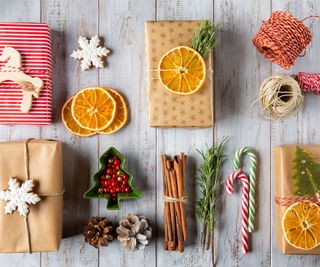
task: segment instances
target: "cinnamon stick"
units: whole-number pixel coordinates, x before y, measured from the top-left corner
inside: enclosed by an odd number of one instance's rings
[[[174,203],[170,202],[169,201],[170,219],[170,225],[172,229],[172,239],[170,243],[169,241],[169,250],[174,250],[176,249],[177,239],[177,229],[176,225],[175,208]],[[173,196],[172,188],[171,183],[170,176],[171,164],[170,160],[167,160],[166,163],[166,181],[168,192],[167,196],[172,198]]]
[[[174,159],[174,169],[176,173],[177,180],[178,194],[178,198],[185,196],[184,181],[184,172],[183,155],[179,156],[181,157],[175,156]],[[182,231],[185,242],[187,239],[187,229],[185,211],[185,203],[181,202],[179,204],[180,208],[181,218]]]
[[[171,223],[170,212],[168,202],[164,202],[164,212],[163,217],[165,229],[164,228],[165,237],[164,248],[166,251],[169,247],[169,242],[171,242],[173,240]],[[165,154],[161,156],[162,164],[163,184],[163,195],[168,195],[168,187],[166,182],[166,178],[165,178],[167,174],[166,171],[166,166],[165,166],[167,158]]]
[[[174,202],[176,218],[176,222],[177,238],[178,244],[177,251],[182,252],[184,251],[184,247],[183,240],[184,242],[183,236],[182,225],[182,221],[180,207],[180,203],[178,202]],[[170,178],[171,186],[174,198],[178,198],[178,194],[177,179],[175,171],[170,171]]]

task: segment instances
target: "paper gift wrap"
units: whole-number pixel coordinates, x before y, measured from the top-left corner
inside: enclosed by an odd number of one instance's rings
[[[0,54],[1,58],[0,65],[0,73],[5,72],[22,71],[27,75],[33,78],[39,78],[43,81],[43,85],[37,98],[33,95],[31,110],[27,113],[21,112],[20,107],[23,97],[22,86],[15,82],[8,80],[0,83],[0,124],[20,124],[43,125],[50,124],[51,120],[51,74],[52,70],[51,61],[51,43],[50,30],[47,24],[41,23],[0,23]],[[16,58],[7,56],[4,52],[5,47],[13,48],[19,52],[21,56],[21,68],[15,68]],[[5,66],[10,67],[4,69]]]
[[[32,140],[27,143],[27,150],[25,141],[13,141],[0,143],[0,190],[8,190],[8,182],[10,177],[16,178],[21,183],[26,180],[26,167],[29,171],[29,179],[34,180],[34,187],[32,192],[38,195],[41,200],[34,205],[30,204],[27,217],[20,216],[17,210],[10,214],[5,214],[5,207],[8,201],[0,201],[0,252],[36,252],[57,251],[62,237],[63,207],[63,189],[62,166],[62,146],[59,141],[39,140]]]
[[[282,253],[287,254],[320,254],[320,246],[310,250],[304,250],[291,246],[286,240],[282,230],[282,218],[284,213],[289,206],[295,202],[300,201],[304,198],[307,198],[314,202],[316,201],[314,195],[300,197],[294,194],[294,184],[293,177],[296,171],[295,172],[294,162],[296,153],[297,145],[291,145],[289,146],[280,146],[274,148],[275,172],[275,198],[276,202],[275,206],[276,210],[276,219],[277,247]],[[316,161],[316,162],[320,163],[320,146],[299,146],[312,156]]]
[[[147,67],[146,75],[147,75],[148,100],[149,104],[149,123],[151,127],[191,127],[204,128],[213,126],[213,95],[212,72],[212,64],[210,55],[205,58],[205,62],[207,70],[206,78],[204,84],[200,90],[191,95],[178,95],[170,92],[163,87],[157,76],[157,70],[159,61],[164,53],[173,48],[180,46],[187,46],[191,47],[191,40],[194,33],[200,25],[200,21],[148,21],[145,25],[145,37],[146,45]]]

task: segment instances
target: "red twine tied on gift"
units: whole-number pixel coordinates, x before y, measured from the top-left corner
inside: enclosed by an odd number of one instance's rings
[[[297,75],[297,80],[301,91],[305,92],[309,92],[317,94],[320,94],[320,73],[316,74],[311,74],[303,72],[299,72]]]
[[[304,23],[287,12],[279,11],[274,11],[268,20],[264,22],[262,26],[252,40],[254,45],[260,53],[272,62],[279,65],[285,69],[289,69],[299,55],[304,52],[307,46],[311,42],[312,36],[310,30],[303,24]]]
[[[290,206],[295,203],[302,201],[310,201],[314,203],[319,203],[319,198],[316,196],[306,196],[302,197],[275,197],[275,203],[280,206]]]

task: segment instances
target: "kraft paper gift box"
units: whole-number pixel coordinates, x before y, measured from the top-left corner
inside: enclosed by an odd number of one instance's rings
[[[283,216],[287,208],[292,204],[307,198],[313,202],[317,202],[317,199],[314,195],[298,196],[294,194],[295,188],[293,177],[296,172],[294,165],[296,160],[296,151],[297,147],[301,148],[311,156],[319,163],[320,161],[320,146],[316,145],[299,146],[293,145],[286,146],[279,146],[274,148],[275,184],[275,190],[276,232],[277,236],[276,245],[281,252],[285,254],[320,254],[320,245],[310,250],[305,250],[294,247],[287,242],[282,229],[282,222]]]
[[[187,46],[191,47],[191,40],[194,33],[200,25],[201,21],[147,21],[145,24],[145,35],[147,68],[146,73],[149,110],[149,125],[152,127],[168,127],[205,128],[213,126],[213,94],[212,71],[212,65],[211,56],[204,58],[207,71],[204,84],[200,90],[191,95],[178,95],[170,92],[163,87],[157,77],[157,70],[159,61],[164,53],[178,46]]]
[[[30,22],[26,23],[0,23],[0,75],[8,76],[14,73],[22,72],[25,73],[24,80],[28,77],[28,82],[21,79],[11,80],[12,78],[5,80],[0,83],[0,124],[13,125],[21,124],[32,125],[47,125],[51,123],[52,75],[52,65],[51,34],[48,25],[44,23]],[[25,97],[27,101],[30,96],[32,100],[31,109],[27,112],[21,112],[21,103]],[[12,54],[12,48],[18,51]],[[21,66],[19,68],[17,62],[20,62]],[[42,87],[38,86],[42,80]],[[38,91],[37,87],[41,87]]]
[[[63,188],[62,165],[62,145],[60,141],[42,140],[30,140],[26,145],[26,141],[9,141],[0,143],[0,190],[8,191],[8,182],[11,177],[16,178],[20,183],[25,182],[28,168],[29,174],[29,179],[34,180],[34,187],[31,191],[40,197],[40,201],[34,205],[30,203],[27,217],[21,216],[17,210],[10,214],[5,214],[5,207],[8,201],[0,201],[0,252],[42,252],[57,251],[62,237],[63,213]]]

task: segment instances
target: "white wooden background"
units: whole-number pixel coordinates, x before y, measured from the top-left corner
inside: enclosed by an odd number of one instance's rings
[[[53,124],[46,127],[0,126],[0,140],[12,140],[30,137],[39,138],[57,138],[64,142],[64,175],[65,183],[64,236],[59,253],[0,254],[0,266],[64,266],[68,267],[79,266],[181,266],[282,266],[320,266],[320,256],[284,256],[275,249],[275,229],[274,220],[272,147],[279,144],[310,143],[320,143],[318,110],[320,101],[317,96],[307,96],[306,107],[296,117],[280,123],[272,123],[259,119],[256,112],[250,113],[247,108],[257,97],[261,81],[272,73],[284,72],[280,68],[270,63],[257,53],[251,40],[263,21],[267,19],[273,10],[288,10],[300,19],[310,15],[320,15],[320,2],[316,0],[271,0],[265,1],[251,0],[92,0],[0,0],[0,22],[39,21],[48,23],[52,31],[54,75]],[[145,77],[144,20],[208,19],[222,22],[219,47],[215,50],[215,128],[202,130],[156,129],[148,128]],[[258,150],[261,162],[257,193],[257,230],[252,237],[253,251],[244,257],[241,252],[240,239],[240,192],[228,199],[222,191],[218,207],[218,223],[215,233],[213,251],[203,252],[198,249],[199,227],[195,220],[193,205],[196,195],[194,175],[200,159],[194,149],[203,149],[206,143],[211,144],[225,135],[229,136],[227,151],[229,156],[242,145],[251,146]],[[69,134],[62,125],[60,117],[61,107],[66,99],[81,88],[94,85],[109,86],[121,90],[129,100],[131,115],[130,125],[118,133],[108,136],[96,136],[88,138],[78,138]],[[188,218],[190,236],[186,250],[183,254],[164,252],[162,246],[162,177],[159,157],[161,153],[173,154],[185,151],[189,155],[187,185],[190,202]],[[82,194],[90,184],[90,177],[98,167],[98,158],[111,144],[128,156],[128,168],[134,173],[136,186],[142,190],[144,198],[125,203],[119,212],[106,211],[104,201],[83,201]],[[103,215],[115,221],[130,212],[141,213],[150,218],[158,236],[145,251],[129,252],[121,248],[116,240],[107,248],[96,249],[85,243],[81,234],[83,223],[91,215]],[[78,62],[68,56],[77,46],[78,35],[92,36],[97,34],[103,38],[106,46],[113,51],[108,58],[108,68],[81,72]],[[319,72],[319,62],[320,22],[306,21],[313,33],[313,39],[305,57],[298,59],[292,73],[300,71]],[[231,161],[227,161],[224,171],[225,178],[231,170]]]

